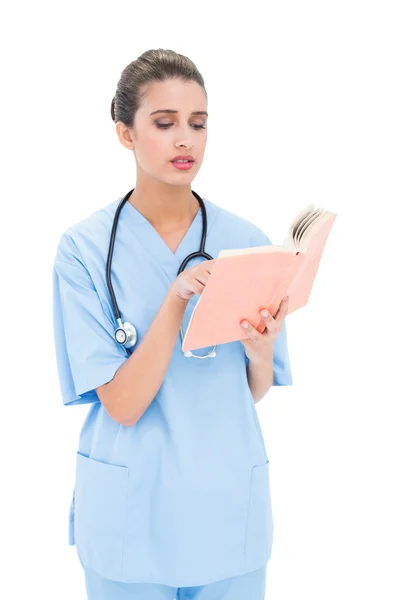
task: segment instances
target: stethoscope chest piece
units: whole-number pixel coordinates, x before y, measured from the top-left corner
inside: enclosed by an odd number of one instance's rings
[[[137,339],[137,332],[135,327],[131,323],[127,322],[122,323],[122,319],[117,319],[119,327],[115,330],[114,335],[117,342],[121,345],[123,345],[128,348],[135,346]]]

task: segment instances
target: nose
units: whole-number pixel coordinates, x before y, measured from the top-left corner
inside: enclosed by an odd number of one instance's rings
[[[178,149],[179,148],[184,147],[188,149],[193,147],[193,144],[189,141],[185,141],[177,144]]]

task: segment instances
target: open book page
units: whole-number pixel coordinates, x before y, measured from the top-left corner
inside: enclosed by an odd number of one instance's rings
[[[300,248],[298,257],[304,257],[303,261],[299,263],[292,280],[286,292],[289,297],[289,311],[292,312],[301,308],[307,304],[327,239],[336,216],[333,212],[327,211],[319,219],[315,220],[308,230],[303,235],[300,241]]]
[[[306,252],[310,239],[318,230],[328,218],[335,214],[322,208],[316,208],[315,205],[309,205],[304,209],[293,219],[283,243],[284,247],[290,248],[295,251]]]
[[[331,227],[337,215],[330,211],[326,210],[326,211],[320,213],[317,218],[313,219],[309,224],[303,234],[300,241],[299,246],[300,251],[307,252],[309,248],[315,247],[316,243],[312,241],[314,237],[322,235],[319,233],[324,227],[327,222],[331,221],[328,232],[329,233]],[[324,242],[326,241],[327,237],[325,237]]]
[[[305,234],[309,229],[312,225],[314,223],[318,220],[323,211],[323,208],[317,208],[310,213],[303,221],[299,227],[296,233],[295,238],[295,245],[297,249],[301,249],[302,240]]]
[[[293,250],[297,250],[296,243],[296,235],[303,222],[305,222],[313,212],[315,208],[314,204],[309,204],[295,216],[290,225],[286,236],[283,242],[283,246],[291,248]]]

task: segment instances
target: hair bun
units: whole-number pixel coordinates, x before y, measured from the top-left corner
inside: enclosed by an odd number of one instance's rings
[[[111,103],[111,116],[113,121],[115,122],[115,95]]]

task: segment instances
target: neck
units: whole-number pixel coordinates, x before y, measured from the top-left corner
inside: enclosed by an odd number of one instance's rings
[[[199,209],[199,205],[198,201],[192,193],[190,186],[182,187],[162,184],[156,182],[152,185],[141,186],[139,182],[127,200],[157,229],[166,232],[181,228],[192,222]]]

